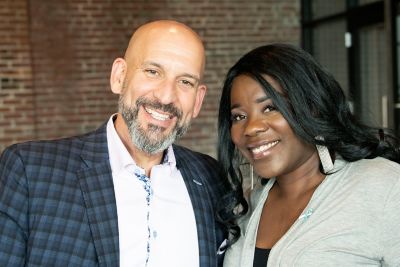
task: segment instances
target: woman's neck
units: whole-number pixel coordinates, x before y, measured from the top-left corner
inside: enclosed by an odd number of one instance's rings
[[[323,180],[326,176],[320,172],[319,167],[319,161],[318,154],[314,153],[307,161],[295,170],[289,173],[276,177],[276,182],[274,186],[274,190],[277,195],[275,196],[289,199],[295,199],[309,193],[314,191]]]

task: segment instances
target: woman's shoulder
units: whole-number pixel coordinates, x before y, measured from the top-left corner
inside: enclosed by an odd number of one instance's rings
[[[340,180],[351,186],[356,186],[365,194],[384,195],[393,190],[400,190],[400,164],[381,157],[378,157],[373,159],[364,159],[353,162],[346,162],[345,167],[343,172],[339,171],[338,175],[342,177]]]
[[[382,176],[395,178],[400,179],[400,164],[381,157],[370,159],[364,159],[351,163],[353,165],[353,169],[358,172],[364,173],[365,175],[382,177]]]

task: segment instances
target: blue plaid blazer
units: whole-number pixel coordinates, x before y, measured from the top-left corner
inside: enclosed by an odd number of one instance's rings
[[[4,151],[0,158],[0,266],[107,266],[114,267],[119,265],[119,249],[117,211],[107,145],[106,128],[105,123],[100,129],[85,135],[52,141],[28,142],[11,146]],[[224,184],[221,178],[219,166],[211,157],[174,145],[174,149],[178,167],[184,179],[193,205],[197,227],[200,262],[201,267],[222,266],[222,256],[217,256],[217,249],[224,239],[225,234],[221,225],[215,221],[215,210],[216,202],[224,192]]]

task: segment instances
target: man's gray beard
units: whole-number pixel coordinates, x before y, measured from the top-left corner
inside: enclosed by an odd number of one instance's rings
[[[166,136],[163,135],[165,128],[150,124],[149,123],[147,132],[140,124],[137,119],[139,110],[139,107],[145,103],[149,106],[152,106],[151,102],[142,97],[138,98],[135,104],[135,106],[131,107],[125,106],[124,101],[122,95],[119,100],[119,112],[122,116],[125,122],[128,127],[128,129],[132,143],[139,149],[146,153],[151,155],[163,151],[169,147],[173,142],[177,140],[186,133],[190,126],[190,123],[185,123],[180,126],[180,123],[182,116],[181,114],[173,114],[177,117],[177,121],[175,126],[170,133]]]

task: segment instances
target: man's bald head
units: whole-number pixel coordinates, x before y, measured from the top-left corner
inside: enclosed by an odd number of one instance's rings
[[[148,23],[141,26],[137,29],[131,38],[124,57],[129,67],[135,60],[140,60],[141,54],[144,50],[148,50],[150,46],[154,46],[165,47],[165,49],[187,50],[201,59],[202,62],[200,62],[202,67],[201,76],[203,76],[205,61],[205,55],[203,43],[199,35],[188,26],[179,22],[170,20],[161,20]]]

